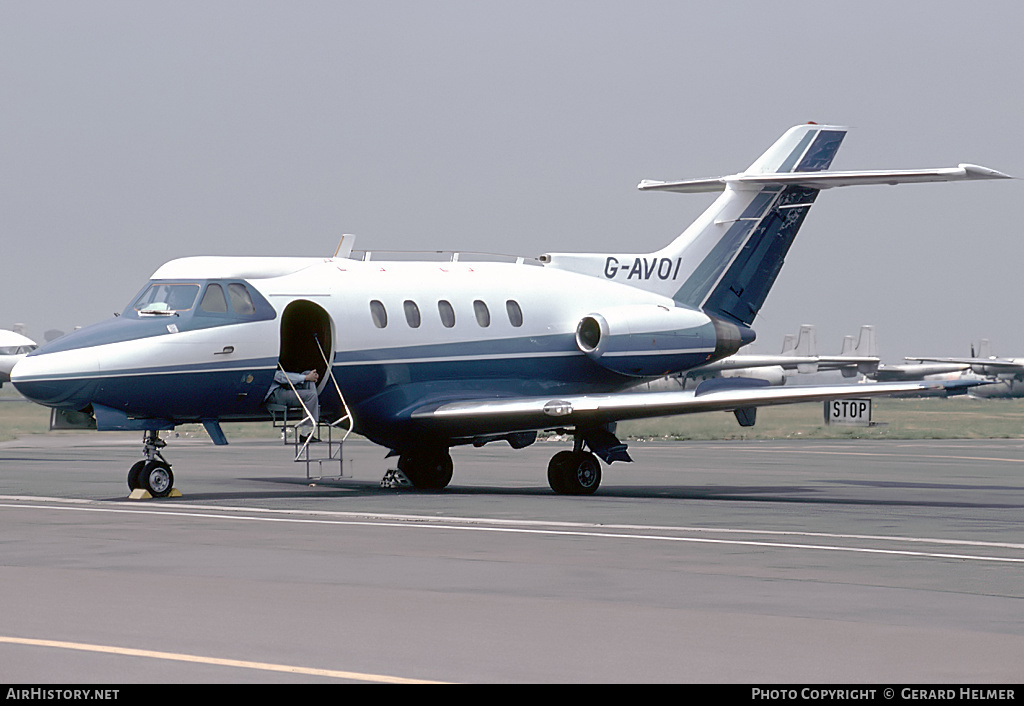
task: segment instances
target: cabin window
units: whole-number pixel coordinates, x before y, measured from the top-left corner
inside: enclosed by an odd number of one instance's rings
[[[200,309],[205,312],[222,314],[227,313],[227,302],[222,287],[218,284],[212,283],[207,286],[206,291],[200,303]]]
[[[228,284],[228,292],[232,307],[237,314],[244,315],[251,315],[255,313],[255,307],[251,297],[247,289],[244,285],[236,283]]]
[[[152,285],[135,301],[134,308],[141,313],[148,314],[167,314],[179,311],[186,311],[191,309],[199,293],[200,288],[198,284],[173,284],[161,283]]]
[[[490,324],[490,315],[486,303],[480,300],[476,300],[473,302],[474,312],[477,322],[482,327],[488,327]]]
[[[449,329],[455,325],[455,313],[451,303],[445,300],[440,300],[438,303],[438,309],[442,324]]]
[[[513,300],[506,300],[506,309],[510,323],[514,327],[521,327],[523,324],[523,314],[519,304]]]
[[[410,300],[406,300],[403,304],[404,312],[408,325],[412,328],[418,328],[421,324],[421,317],[419,309],[416,303]]]
[[[370,310],[372,319],[375,326],[382,329],[387,326],[387,314],[383,303],[377,300],[372,300],[370,303]]]

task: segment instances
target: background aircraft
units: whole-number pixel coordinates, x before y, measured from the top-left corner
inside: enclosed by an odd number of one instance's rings
[[[265,399],[276,370],[318,370],[322,412],[327,419],[350,420],[356,431],[399,456],[398,467],[417,488],[444,488],[452,478],[451,446],[505,441],[516,449],[534,442],[539,429],[572,433],[574,449],[557,452],[548,465],[548,483],[559,494],[594,493],[601,481],[601,463],[631,460],[614,431],[617,420],[732,409],[741,424],[753,424],[757,406],[919,390],[949,384],[916,382],[855,386],[770,387],[757,380],[708,380],[692,391],[654,392],[631,389],[639,382],[685,371],[731,356],[754,339],[752,323],[776,279],[790,246],[820,190],[838,186],[1009,178],[999,172],[971,165],[929,170],[827,171],[847,129],[810,124],[792,127],[744,172],[724,177],[671,182],[641,181],[640,190],[720,194],[696,221],[668,245],[653,253],[547,253],[532,261],[472,262],[455,255],[448,262],[354,259],[349,242],[335,258],[186,258],[165,263],[117,318],[62,336],[17,363],[11,379],[23,395],[44,405],[91,414],[99,430],[144,430],[144,458],[129,470],[129,485],[163,496],[174,481],[158,432],[186,422],[202,422],[216,444],[226,443],[220,421],[268,419]]]
[[[868,368],[861,371],[868,379],[878,382],[922,380],[952,380],[959,379],[964,371],[970,367],[966,364],[950,361],[928,363],[884,364],[879,363],[873,370]],[[852,336],[845,336],[842,350],[844,354],[863,355],[877,360],[879,355],[875,327],[871,325],[862,325],[855,344]],[[927,359],[917,359],[922,361]]]
[[[1001,358],[991,355],[991,344],[989,339],[982,339],[976,355],[972,344],[972,356],[962,358],[943,358],[909,357],[908,360],[927,361],[936,365],[957,365],[970,370],[974,377],[988,381],[991,383],[972,390],[972,396],[983,398],[1009,398],[1024,397],[1024,358]]]
[[[10,375],[16,363],[29,353],[37,348],[36,343],[31,339],[15,331],[0,329],[0,387],[6,382],[10,382]]]
[[[797,334],[786,334],[779,355],[739,353],[679,374],[642,384],[649,390],[662,390],[694,389],[703,381],[718,378],[753,378],[767,381],[770,385],[784,385],[795,374],[811,374],[820,372],[839,371],[846,377],[852,377],[859,371],[873,370],[878,363],[878,357],[859,355],[853,352],[830,356],[817,355],[816,328],[813,324],[803,324]]]

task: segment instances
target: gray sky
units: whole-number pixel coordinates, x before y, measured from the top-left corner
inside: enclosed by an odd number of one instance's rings
[[[788,127],[810,120],[851,126],[833,169],[926,168],[973,162],[1023,177],[1024,2],[806,2],[398,1],[95,1],[0,0],[0,328],[24,321],[29,336],[91,323],[120,311],[160,264],[176,257],[205,254],[330,256],[343,232],[358,234],[357,249],[470,250],[533,256],[550,251],[655,251],[677,235],[714,197],[637,192],[639,180],[711,177],[742,170]],[[989,337],[997,354],[1024,356],[1024,247],[1016,214],[1024,181],[841,188],[819,196],[757,321],[758,351],[773,352],[802,323],[818,324],[819,353],[838,352],[842,336],[875,323],[883,357],[967,354],[970,342]]]

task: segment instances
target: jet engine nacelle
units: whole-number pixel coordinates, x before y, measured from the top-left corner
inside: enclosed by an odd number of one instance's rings
[[[605,368],[624,375],[640,377],[656,377],[680,371],[731,355],[743,345],[753,340],[753,332],[749,329],[721,321],[702,312],[691,309],[650,304],[614,307],[584,316],[576,327],[576,346],[593,361]]]

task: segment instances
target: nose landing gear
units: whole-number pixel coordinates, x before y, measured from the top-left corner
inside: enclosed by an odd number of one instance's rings
[[[144,490],[154,497],[165,497],[172,493],[174,479],[170,464],[161,456],[160,449],[166,446],[166,442],[159,438],[159,432],[155,430],[150,430],[145,433],[143,453],[146,459],[136,462],[130,469],[128,475],[128,485],[130,490]]]

